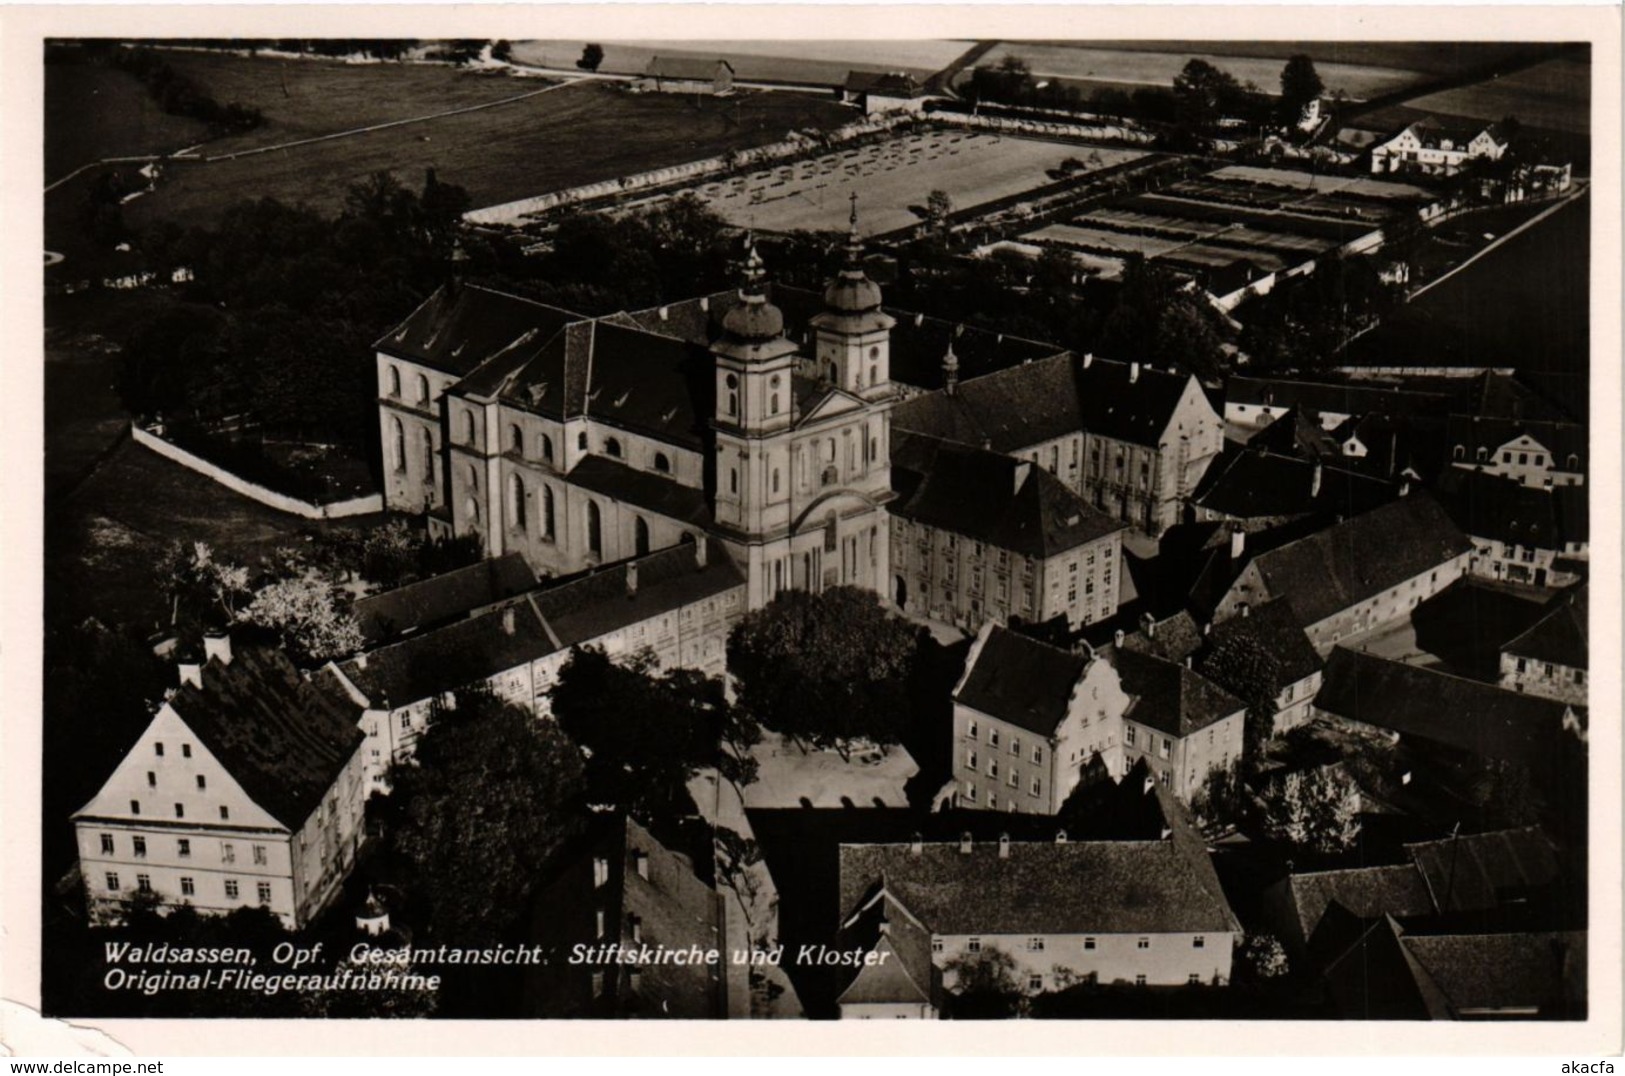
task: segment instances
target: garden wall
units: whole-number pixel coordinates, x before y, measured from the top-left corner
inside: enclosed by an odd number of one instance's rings
[[[323,505],[316,505],[248,481],[188,451],[137,425],[131,424],[131,435],[134,441],[175,462],[265,506],[308,519],[336,519],[381,512],[383,508],[381,492]]]

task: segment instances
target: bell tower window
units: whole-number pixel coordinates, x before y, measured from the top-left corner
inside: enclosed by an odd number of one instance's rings
[[[729,373],[725,378],[727,410],[727,414],[732,417],[737,417],[739,413],[738,380],[736,375]]]

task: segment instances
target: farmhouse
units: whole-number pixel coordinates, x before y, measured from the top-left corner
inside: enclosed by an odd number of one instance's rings
[[[1495,123],[1476,128],[1446,128],[1430,124],[1413,123],[1387,140],[1373,145],[1371,152],[1373,174],[1412,172],[1436,175],[1454,175],[1467,161],[1475,159],[1498,161],[1508,148],[1508,141]]]
[[[329,676],[304,677],[279,650],[249,649],[234,656],[229,636],[207,638],[205,662],[182,665],[182,687],[160,707],[141,736],[93,798],[73,816],[87,905],[95,912],[111,912],[135,897],[150,895],[169,908],[188,903],[203,913],[222,914],[244,907],[264,906],[292,929],[304,928],[336,897],[363,841],[364,765],[358,706]]]
[[[1308,721],[1312,715],[1312,703],[1320,687],[1323,663],[1296,618],[1289,603],[1282,598],[1245,608],[1240,615],[1212,626],[1208,638],[1209,646],[1219,648],[1236,647],[1270,655],[1275,659],[1273,732],[1282,733]],[[1217,683],[1239,692],[1245,689],[1240,682],[1230,680],[1222,666],[1217,663],[1202,662],[1201,671]]]
[[[1476,549],[1470,563],[1473,574],[1486,578],[1541,587],[1570,585],[1580,580],[1586,570],[1589,547],[1588,494],[1582,486],[1534,487],[1491,473],[1453,469],[1441,478],[1438,491],[1442,502]]]
[[[1013,616],[1037,623],[1061,616],[1073,628],[1108,618],[1117,611],[1123,524],[1095,510],[1052,474],[1026,460],[900,432],[893,441],[892,481],[899,498],[891,505],[892,564],[895,575],[893,599],[901,610],[926,610],[932,618],[975,630],[989,618],[1008,620]]]
[[[1583,584],[1551,599],[1548,613],[1528,629],[1502,646],[1500,660],[1500,685],[1504,688],[1582,706],[1587,703],[1588,655],[1588,590]]]
[[[708,60],[696,57],[653,56],[650,60],[642,76],[635,83],[635,88],[664,93],[726,95],[732,91],[734,83],[734,71],[731,64],[725,59]]]
[[[1452,467],[1503,476],[1536,487],[1582,485],[1588,464],[1589,433],[1584,425],[1565,421],[1453,415],[1447,425],[1446,438],[1450,446]]]
[[[927,99],[923,89],[907,72],[893,72],[885,73],[850,71],[841,89],[842,101],[856,105],[867,115],[893,111],[921,112]]]
[[[904,976],[882,964],[861,967],[841,998],[844,1018],[887,1018],[932,1015],[942,993],[959,985],[951,964],[996,949],[1014,960],[1018,987],[1033,994],[1093,976],[1102,983],[1172,986],[1225,983],[1230,977],[1232,947],[1240,928],[1224,897],[1204,846],[1181,817],[1175,817],[1161,840],[1070,840],[1061,832],[1051,840],[974,841],[968,833],[959,841],[840,845],[840,905],[846,937],[866,938],[897,953]]]
[[[1331,522],[1335,517],[1367,512],[1395,498],[1398,489],[1394,483],[1318,460],[1282,454],[1261,447],[1228,445],[1190,500],[1194,520],[1205,522],[1229,522],[1245,532],[1259,531],[1309,517],[1319,517]]]

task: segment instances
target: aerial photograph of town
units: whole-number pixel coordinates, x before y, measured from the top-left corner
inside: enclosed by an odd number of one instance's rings
[[[1588,1020],[1589,662],[1592,46],[1588,41],[295,39],[55,37],[44,42],[44,603],[39,924],[41,1010],[50,1017],[789,1020],[1572,1021]]]

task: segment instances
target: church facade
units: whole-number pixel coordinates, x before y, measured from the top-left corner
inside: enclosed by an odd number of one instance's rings
[[[540,573],[562,575],[711,536],[746,574],[748,607],[759,608],[783,590],[855,585],[884,593],[889,576],[890,414],[897,392],[890,375],[890,316],[882,309],[880,289],[865,275],[854,215],[845,268],[831,281],[799,342],[787,338],[782,311],[771,300],[760,256],[751,248],[739,291],[653,311],[593,318],[471,285],[445,286],[375,346],[387,508],[428,514],[432,534],[478,535],[489,557],[518,552]]]

